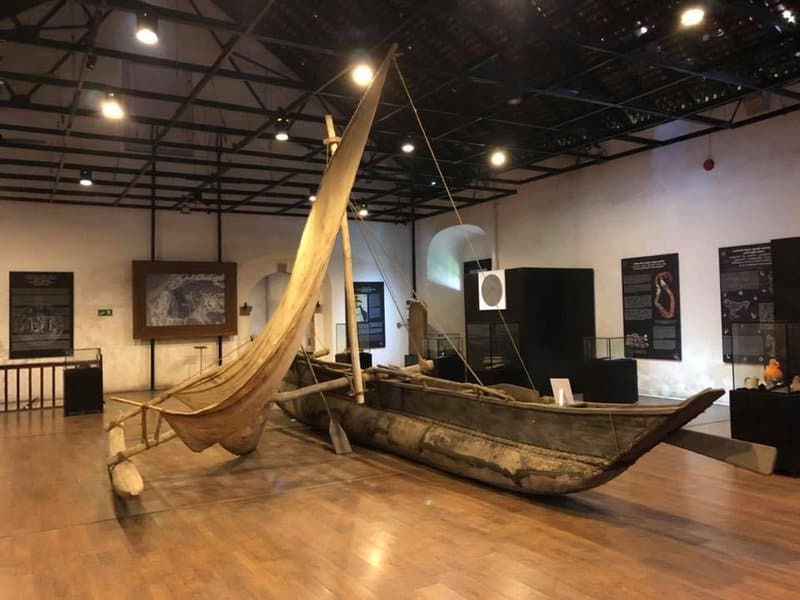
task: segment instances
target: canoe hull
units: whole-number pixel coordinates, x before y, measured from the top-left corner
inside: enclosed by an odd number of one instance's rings
[[[718,390],[707,390],[677,406],[653,407],[592,405],[582,408],[567,408],[543,404],[490,398],[471,392],[473,388],[430,378],[423,384],[400,378],[380,379],[367,390],[365,405],[358,405],[343,392],[327,392],[325,396],[332,413],[338,418],[351,441],[393,453],[457,475],[502,488],[529,494],[567,494],[593,488],[621,474],[641,456],[671,433],[706,409],[722,392]],[[313,394],[281,403],[284,410],[294,418],[319,430],[326,431],[330,422],[321,395]],[[314,383],[306,367],[295,363],[293,387],[303,387]],[[341,367],[327,367],[321,363],[315,370],[320,380],[341,375]]]

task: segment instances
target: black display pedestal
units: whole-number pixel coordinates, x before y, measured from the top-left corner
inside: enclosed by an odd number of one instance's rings
[[[362,369],[366,369],[372,366],[372,356],[370,353],[361,351],[359,354],[359,359],[360,365]],[[335,355],[335,360],[337,363],[350,364],[351,362],[351,356],[349,351],[344,351],[346,352],[339,353]]]
[[[73,368],[65,368],[63,374],[64,416],[71,416],[80,414],[97,413],[103,413],[103,374],[102,367],[77,367]]]
[[[638,381],[636,360],[623,358],[619,359],[600,359],[588,361],[584,368],[584,383],[583,398],[584,402],[603,403],[636,403],[638,399]]]
[[[777,447],[776,471],[800,476],[800,393],[783,393],[758,390],[737,389],[729,392],[732,438]]]

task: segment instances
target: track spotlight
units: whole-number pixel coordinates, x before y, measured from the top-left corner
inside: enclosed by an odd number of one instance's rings
[[[681,24],[686,27],[690,27],[698,25],[703,21],[705,14],[704,8],[696,6],[686,9],[681,15]]]
[[[351,74],[353,80],[358,86],[365,87],[369,85],[374,77],[374,73],[372,67],[366,63],[360,63],[354,67]]]
[[[94,54],[88,54],[86,60],[86,68],[90,70],[94,70],[96,68],[97,62],[97,56]]]
[[[506,153],[502,150],[499,149],[492,152],[489,159],[492,166],[496,167],[500,167],[504,165],[507,161],[507,157]]]
[[[279,117],[276,121],[276,128],[275,139],[282,142],[289,140],[289,123],[287,117]]]
[[[85,167],[80,169],[80,176],[79,181],[80,185],[88,187],[93,185],[92,172],[91,168]]]
[[[185,200],[181,202],[179,209],[182,214],[190,214],[191,212],[191,207],[188,201],[186,200]]]
[[[358,216],[362,218],[368,217],[369,213],[369,212],[366,204],[361,204],[358,210]]]
[[[159,40],[157,30],[157,18],[146,11],[138,13],[137,18],[137,25],[135,37],[141,43],[151,46],[157,44]]]
[[[412,153],[415,149],[413,142],[409,139],[405,141],[401,147],[402,152],[406,153],[407,154]]]
[[[114,93],[108,93],[102,101],[100,106],[102,115],[108,119],[117,120],[121,119],[125,116],[125,112],[122,106],[116,97]]]
[[[315,190],[314,190],[313,186],[309,188],[309,193],[308,198],[309,202],[314,203],[317,199]]]

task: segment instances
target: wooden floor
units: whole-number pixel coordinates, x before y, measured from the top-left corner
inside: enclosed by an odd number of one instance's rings
[[[275,412],[256,454],[236,460],[218,447],[196,455],[176,441],[136,458],[147,487],[139,502],[120,503],[113,500],[104,464],[105,440],[99,415],[63,419],[59,411],[45,410],[0,415],[0,598],[398,598],[797,598],[800,586],[800,480],[778,476],[762,477],[662,444],[620,478],[596,490],[565,498],[534,499],[501,492],[363,448],[346,457],[331,454],[324,439]],[[118,410],[108,404],[106,418]]]

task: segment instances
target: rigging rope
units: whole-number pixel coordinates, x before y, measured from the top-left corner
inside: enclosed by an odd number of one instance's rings
[[[365,242],[388,289],[393,302],[407,330],[408,330],[408,324],[400,309],[392,291],[392,287],[382,269],[377,255],[368,238],[371,237],[374,243],[379,246],[384,256],[397,268],[396,272],[401,274],[400,277],[404,279],[406,284],[411,291],[414,297],[418,297],[417,292],[410,280],[404,275],[405,271],[402,267],[398,268],[398,263],[375,236],[370,229],[365,223],[365,219],[359,215],[351,201],[351,206],[357,218],[357,222],[359,229],[364,235]],[[438,327],[429,313],[429,324],[438,334],[443,336],[453,349],[456,354],[474,379],[482,386],[484,385],[480,378],[467,361],[463,354],[443,328]]]
[[[448,184],[444,176],[426,130],[419,115],[418,111],[403,76],[395,56],[393,62],[403,89],[408,99],[411,108],[434,164],[435,168],[444,188],[451,206],[457,218],[459,225],[463,226],[464,222],[453,198]],[[518,346],[511,333],[502,311],[497,309],[498,314],[502,322],[509,340],[523,369],[531,389],[535,389],[534,383],[522,356]],[[485,271],[482,265],[469,235],[464,231],[465,237],[475,261],[480,271]]]

